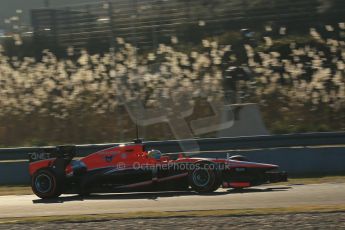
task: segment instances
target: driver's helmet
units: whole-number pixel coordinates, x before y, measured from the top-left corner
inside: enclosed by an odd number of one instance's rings
[[[158,160],[160,159],[162,154],[161,153],[159,150],[152,150],[148,151],[148,156],[149,158],[153,158]]]

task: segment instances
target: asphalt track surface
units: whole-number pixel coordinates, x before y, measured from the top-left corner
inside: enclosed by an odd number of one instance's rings
[[[150,211],[179,211],[202,210],[233,209],[267,208],[293,207],[306,205],[310,206],[325,205],[345,205],[345,183],[328,183],[326,184],[296,185],[282,186],[265,186],[250,188],[244,190],[240,192],[231,190],[219,189],[215,193],[204,195],[200,195],[193,192],[177,192],[114,194],[98,194],[82,198],[74,195],[66,195],[57,199],[49,200],[40,200],[35,195],[13,196],[0,196],[0,218],[44,216],[69,215],[95,214],[120,213]]]

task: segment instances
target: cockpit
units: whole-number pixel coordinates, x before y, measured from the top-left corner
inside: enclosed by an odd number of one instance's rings
[[[155,160],[160,160],[162,156],[162,153],[158,150],[152,149],[154,150],[149,150],[148,153],[148,158],[157,159]]]

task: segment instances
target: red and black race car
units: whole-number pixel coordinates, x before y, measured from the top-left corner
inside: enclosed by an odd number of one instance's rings
[[[139,143],[119,145],[93,153],[83,158],[74,160],[76,152],[76,146],[60,146],[52,148],[44,148],[39,152],[29,154],[30,164],[29,168],[31,179],[32,190],[39,198],[53,198],[65,193],[74,193],[82,195],[93,193],[142,191],[170,191],[193,190],[200,193],[207,193],[215,191],[220,187],[241,189],[266,183],[273,183],[287,180],[287,173],[278,171],[277,165],[248,162],[243,156],[235,156],[228,159],[216,159],[189,157],[182,154],[162,154],[157,150],[145,150],[145,144]]]

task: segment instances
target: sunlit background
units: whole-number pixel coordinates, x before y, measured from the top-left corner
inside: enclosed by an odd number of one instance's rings
[[[68,143],[84,143],[129,141],[136,137],[135,119],[130,116],[129,105],[140,102],[143,111],[183,114],[187,104],[193,110],[184,118],[187,122],[214,114],[213,105],[224,105],[256,103],[264,125],[270,133],[289,133],[333,131],[345,130],[345,17],[345,2],[337,0],[320,1],[316,0],[287,1],[283,0],[258,0],[254,1],[224,0],[115,0],[89,3],[85,1],[65,2],[36,1],[37,6],[18,7],[11,12],[1,12],[3,21],[0,25],[0,146],[41,145]],[[139,126],[141,137],[150,140],[163,140],[176,138],[168,122],[158,122]],[[195,137],[218,137],[220,132],[195,134]],[[248,117],[239,117],[245,121]]]

